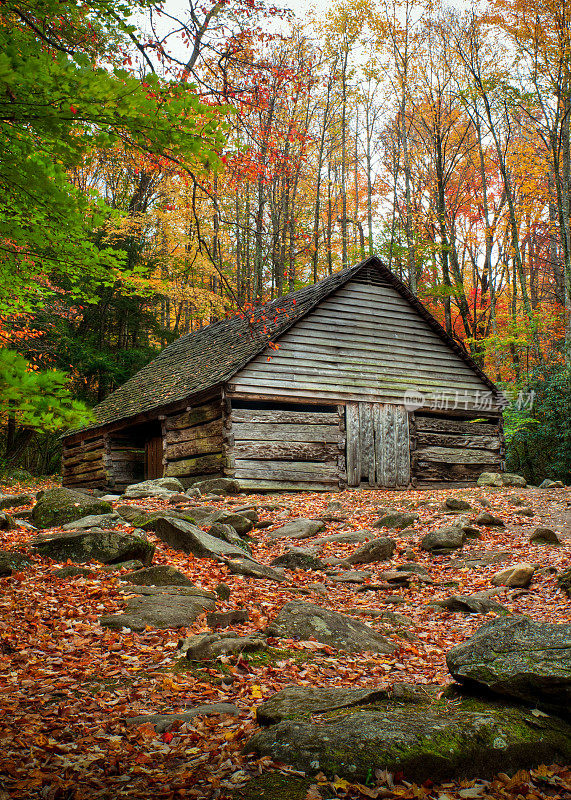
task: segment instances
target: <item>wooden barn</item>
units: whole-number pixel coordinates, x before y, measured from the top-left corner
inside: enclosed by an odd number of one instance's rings
[[[431,482],[465,482],[475,480],[482,471],[501,471],[504,454],[501,411],[503,396],[462,347],[453,340],[413,294],[375,256],[322,281],[261,306],[252,316],[237,315],[182,337],[95,408],[96,424],[64,437],[63,485],[120,491],[127,485],[149,477],[176,476],[187,486],[200,479],[219,475],[237,479],[246,490],[335,490],[346,487],[403,487]]]

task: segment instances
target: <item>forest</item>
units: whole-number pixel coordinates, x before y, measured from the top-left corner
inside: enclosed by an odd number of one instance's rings
[[[0,467],[9,474],[54,474],[59,470],[59,433],[89,421],[89,410],[179,336],[236,313],[251,314],[262,303],[319,280],[376,253],[505,391],[508,468],[535,483],[546,477],[571,481],[571,12],[565,3],[500,0],[458,8],[427,0],[338,0],[300,14],[253,0],[203,2],[7,0],[0,7],[0,425]]]

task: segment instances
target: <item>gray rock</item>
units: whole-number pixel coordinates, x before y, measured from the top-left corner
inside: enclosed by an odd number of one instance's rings
[[[412,525],[418,518],[418,514],[408,513],[410,512],[390,511],[383,515],[371,525],[374,528],[379,528],[402,529],[407,528]]]
[[[483,511],[477,516],[475,520],[476,524],[485,526],[490,527],[505,527],[505,523],[499,518],[487,511]]]
[[[192,636],[187,638],[181,647],[181,651],[189,661],[212,661],[220,656],[237,655],[246,652],[263,650],[267,648],[266,638],[263,634],[254,633],[244,637],[232,632],[226,633],[205,633]]]
[[[480,592],[470,595],[453,595],[445,599],[432,602],[431,605],[453,612],[482,614],[492,612],[499,614],[506,614],[510,613],[506,607],[491,598],[489,592]]]
[[[60,579],[79,577],[88,577],[94,575],[94,570],[92,569],[82,567],[73,565],[67,565],[65,566],[51,571],[51,575]]]
[[[521,562],[496,573],[492,578],[492,583],[497,586],[506,586],[514,588],[527,588],[531,582],[535,569],[533,565],[526,562]]]
[[[221,600],[228,601],[231,595],[231,591],[230,587],[226,584],[221,582],[215,588],[215,592]]]
[[[503,473],[501,476],[503,486],[527,487],[527,483],[526,479],[520,475],[508,473]]]
[[[86,530],[93,528],[103,528],[115,524],[120,521],[119,514],[112,512],[112,513],[96,515],[91,515],[74,521],[61,526],[63,531]]]
[[[168,565],[155,565],[146,568],[140,569],[122,576],[122,581],[138,585],[171,586],[193,586],[192,582],[188,576],[176,569]]]
[[[495,693],[543,707],[558,714],[568,714],[571,707],[571,625],[536,622],[522,615],[494,619],[477,630],[473,636],[447,653],[446,659],[449,671],[456,680],[474,686],[483,687]]]
[[[448,565],[452,568],[462,569],[464,567],[472,568],[494,564],[500,564],[514,557],[513,553],[509,551],[492,551],[478,550],[467,553],[460,558],[449,560]]]
[[[320,688],[292,686],[279,691],[257,707],[256,712],[257,723],[265,726],[274,725],[285,720],[295,720],[310,719],[312,715],[376,702],[380,700],[386,700],[388,696],[387,689],[383,687],[375,688],[354,688],[344,687]]]
[[[275,530],[269,534],[272,539],[288,538],[297,539],[303,539],[312,537],[325,528],[325,522],[311,519],[298,518]]]
[[[239,536],[244,536],[254,529],[254,521],[244,514],[222,512],[218,512],[214,521],[233,527]]]
[[[317,544],[321,545],[322,544],[331,542],[348,543],[357,543],[369,541],[374,539],[378,536],[377,531],[363,529],[355,531],[342,532],[321,537],[317,540]]]
[[[535,516],[535,514],[534,510],[530,507],[521,507],[516,513],[521,516],[531,517]]]
[[[539,488],[543,489],[548,488],[548,489],[559,488],[564,488],[564,483],[561,481],[557,481],[546,479],[540,484]]]
[[[158,538],[172,548],[186,553],[190,553],[199,558],[209,558],[217,560],[220,556],[233,557],[249,557],[243,548],[206,533],[196,526],[186,521],[166,516],[159,516],[154,520],[153,529]]]
[[[344,651],[355,652],[370,651],[380,653],[392,653],[396,647],[371,628],[359,621],[340,613],[331,611],[310,603],[293,601],[283,606],[273,623],[267,629],[268,633],[280,637],[308,640],[313,637],[320,642]]]
[[[13,572],[17,572],[30,566],[33,562],[26,555],[14,550],[0,550],[0,577],[10,576]]]
[[[30,541],[31,548],[43,557],[59,561],[85,562],[96,561],[107,564],[116,563],[132,559],[140,560],[144,565],[150,565],[155,549],[154,545],[141,536],[115,531],[82,531],[75,533],[54,534],[35,538]]]
[[[189,498],[197,498],[201,497],[201,493],[199,489],[195,487],[190,487],[192,488],[187,489],[186,494]]]
[[[238,708],[234,705],[226,703],[213,703],[184,709],[183,711],[161,714],[157,714],[139,715],[125,719],[125,724],[129,727],[134,727],[148,723],[154,725],[156,733],[163,733],[169,730],[175,722],[179,721],[184,723],[190,721],[197,716],[227,715],[238,716],[239,712]]]
[[[539,527],[534,530],[529,539],[530,543],[542,545],[560,545],[563,544],[555,532],[548,528]]]
[[[9,514],[0,514],[0,530],[14,530],[20,527],[24,527],[27,525],[22,521],[17,520]]]
[[[481,487],[494,486],[498,487],[503,486],[501,474],[498,473],[482,472],[477,481],[477,485]]]
[[[455,526],[447,526],[428,533],[422,539],[420,543],[421,548],[434,554],[445,554],[463,547],[466,539],[466,534],[462,528]]]
[[[280,566],[289,569],[294,569],[299,568],[307,570],[323,570],[325,566],[314,554],[300,548],[290,548],[270,562],[271,566]]]
[[[192,485],[192,489],[198,489],[201,494],[236,495],[240,493],[241,489],[239,482],[233,479],[221,478],[212,478],[212,479],[200,481]]]
[[[48,490],[41,497],[32,510],[32,521],[37,528],[47,528],[62,525],[92,515],[106,514],[112,512],[112,507],[108,502],[62,487]]]
[[[346,559],[349,564],[365,564],[388,560],[392,557],[396,549],[396,542],[388,537],[380,537],[369,542],[363,545],[356,550]]]
[[[245,609],[239,609],[225,612],[213,612],[207,613],[206,617],[207,623],[210,628],[214,629],[222,627],[227,627],[236,624],[243,624],[249,622],[249,612]]]
[[[28,505],[34,502],[34,498],[30,494],[8,495],[0,494],[0,510],[8,509]]]
[[[230,525],[219,522],[215,522],[208,530],[208,534],[217,538],[219,538],[231,544],[238,546],[246,552],[251,555],[251,549],[237,533],[235,529]]]
[[[330,580],[335,583],[354,583],[363,584],[371,577],[372,573],[370,572],[354,570],[348,570],[331,576],[330,575]]]
[[[122,519],[128,522],[131,522],[136,519],[142,519],[146,517],[146,512],[142,509],[136,506],[126,505],[121,505],[117,507],[116,512]]]
[[[445,501],[446,508],[452,511],[462,511],[471,509],[471,505],[466,501],[460,498],[452,497],[448,497]]]
[[[110,573],[117,572],[124,569],[127,569],[131,571],[136,571],[142,569],[144,566],[142,562],[138,560],[129,560],[127,561],[123,561],[113,564],[106,566],[101,567],[100,571],[104,573]]]
[[[182,484],[177,478],[171,477],[167,477],[149,480],[127,486],[123,496],[126,499],[140,499],[150,497],[163,497],[168,498],[172,492],[181,493],[185,492]]]
[[[320,716],[314,721],[285,719],[257,733],[246,745],[245,752],[269,757],[311,775],[322,771],[329,779],[336,775],[352,782],[365,782],[375,768],[403,774],[406,780],[420,784],[427,780],[436,781],[470,778],[490,778],[499,771],[513,772],[542,763],[567,763],[571,755],[571,726],[562,720],[547,716],[535,716],[528,710],[470,699],[453,702],[442,700],[431,703],[389,699],[318,712]],[[301,706],[307,716],[306,703]]]
[[[405,572],[414,573],[418,575],[428,576],[430,573],[426,568],[421,565],[414,562],[406,562],[396,566],[395,569],[397,571],[401,571]]]
[[[278,582],[283,582],[287,579],[280,572],[270,567],[250,559],[233,557],[229,559],[223,559],[230,572],[255,578],[265,580],[272,580]]]
[[[100,499],[106,502],[110,503],[119,501],[121,499],[121,495],[115,494],[105,494],[100,497]]]
[[[215,602],[211,598],[210,594],[196,589],[192,595],[160,593],[148,595],[141,595],[128,599],[125,613],[121,614],[102,616],[99,621],[101,625],[115,630],[119,630],[124,627],[137,631],[143,630],[148,626],[159,629],[175,629],[191,625],[198,616],[205,611],[214,608]]]

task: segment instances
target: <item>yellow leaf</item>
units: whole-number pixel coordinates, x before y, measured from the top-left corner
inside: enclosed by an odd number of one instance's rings
[[[263,695],[261,688],[259,685],[253,684],[250,691],[252,697],[256,699],[260,699],[264,696]]]

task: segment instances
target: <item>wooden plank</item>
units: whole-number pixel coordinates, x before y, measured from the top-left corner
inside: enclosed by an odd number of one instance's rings
[[[391,488],[396,487],[396,455],[395,432],[394,405],[384,404],[382,411],[382,416],[383,466],[383,472],[385,476],[385,481],[384,486]]]
[[[374,485],[375,481],[375,456],[372,411],[373,405],[370,403],[358,403],[359,413],[360,448],[361,458],[361,480],[367,481],[370,485]]]
[[[165,477],[191,476],[197,474],[203,473],[222,472],[224,461],[224,457],[223,453],[219,453],[176,461],[168,462],[165,469]]]
[[[87,442],[80,442],[79,444],[71,446],[64,445],[63,451],[64,455],[73,457],[82,453],[87,453],[93,450],[102,449],[104,446],[104,441],[102,436],[98,436],[97,438]]]
[[[500,450],[501,446],[501,442],[499,436],[491,436],[460,434],[451,434],[427,432],[419,432],[417,436],[418,447],[436,446],[449,447],[475,448],[493,450]]]
[[[103,449],[100,449],[69,458],[65,454],[63,457],[64,466],[69,467],[81,464],[85,464],[103,459],[105,453]]]
[[[373,427],[375,458],[375,475],[374,486],[384,486],[386,479],[386,463],[383,450],[383,438],[382,411],[383,405],[379,403],[373,403]]]
[[[396,459],[396,480],[397,486],[408,486],[410,482],[410,448],[408,418],[408,413],[404,407],[400,406],[394,407],[395,423]]]
[[[269,440],[284,441],[317,442],[337,442],[339,434],[338,426],[312,425],[266,424],[254,423],[240,423],[232,425],[236,442],[243,441]]]
[[[233,409],[231,417],[232,424],[239,423],[255,423],[266,424],[273,423],[303,425],[338,425],[339,419],[337,412],[328,413],[318,412],[305,412],[282,410],[263,410]]]
[[[359,430],[359,408],[358,403],[346,403],[346,410],[347,470],[347,482],[349,486],[359,486],[361,477],[360,431]]]
[[[176,430],[195,426],[215,419],[222,416],[222,412],[221,405],[218,401],[213,404],[210,404],[191,409],[190,411],[171,417],[167,417],[164,422],[165,426],[167,430]]]
[[[253,491],[257,490],[268,491],[338,491],[339,487],[337,481],[315,483],[302,480],[283,481],[260,479],[246,479],[242,478],[238,481],[242,489]]]
[[[429,431],[443,433],[458,433],[470,435],[477,435],[498,436],[498,426],[495,424],[472,422],[466,420],[448,419],[444,417],[425,417],[415,413],[415,415],[415,424],[418,432],[425,431]]]
[[[208,438],[168,445],[166,451],[167,460],[174,460],[187,457],[211,453],[217,453],[222,451],[223,447],[223,437],[220,435]]]
[[[415,475],[418,481],[476,481],[482,471],[498,471],[497,464],[481,465],[455,464],[438,464],[422,462],[415,467]]]
[[[495,454],[488,450],[436,447],[426,447],[417,449],[416,453],[418,461],[442,463],[471,464],[482,464],[493,463],[496,461]],[[497,462],[499,465],[500,459],[499,454],[497,454]]]
[[[257,478],[279,480],[289,480],[297,478],[307,481],[315,481],[320,482],[331,479],[338,480],[338,467],[336,463],[317,464],[309,462],[256,461],[236,459],[235,464],[235,478]]]
[[[200,424],[194,427],[188,428],[170,430],[166,432],[166,443],[170,444],[187,441],[196,441],[202,439],[206,439],[222,434],[223,428],[222,419],[221,417],[213,421],[204,424]]]
[[[307,442],[275,441],[256,442],[239,442],[235,444],[233,450],[235,458],[246,459],[301,461],[311,461],[324,462],[337,460],[339,452],[339,443]]]

